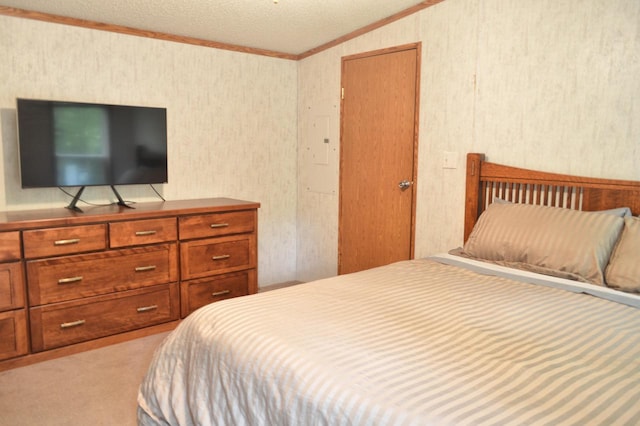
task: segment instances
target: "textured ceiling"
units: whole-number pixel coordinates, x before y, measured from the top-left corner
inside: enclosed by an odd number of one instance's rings
[[[27,10],[176,35],[216,42],[291,54],[301,54],[345,35],[424,2],[416,0],[276,0],[221,0],[0,0],[0,5]]]

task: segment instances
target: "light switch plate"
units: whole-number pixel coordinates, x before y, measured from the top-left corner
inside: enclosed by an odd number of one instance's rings
[[[457,153],[455,152],[449,152],[445,151],[443,157],[443,168],[448,169],[457,169]]]

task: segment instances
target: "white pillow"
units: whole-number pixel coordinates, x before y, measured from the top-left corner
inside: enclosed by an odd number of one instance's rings
[[[617,215],[580,211],[555,207],[521,204],[492,203],[481,215],[462,250],[463,255],[504,265],[562,277],[604,285],[604,271],[625,221]]]
[[[605,279],[608,286],[625,291],[640,293],[640,217],[625,217],[625,224],[619,240],[612,254],[608,265],[605,272]]]
[[[622,217],[631,216],[632,214],[630,207],[620,207],[611,209],[594,211],[600,213],[610,214]],[[513,204],[512,202],[498,197],[494,197],[492,201],[496,203],[507,204]]]

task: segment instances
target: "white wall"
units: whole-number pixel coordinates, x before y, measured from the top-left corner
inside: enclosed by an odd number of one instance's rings
[[[62,208],[71,201],[57,189],[20,189],[14,100],[18,97],[157,106],[167,108],[168,126],[169,184],[157,186],[166,199],[185,199],[223,196],[260,202],[259,217],[259,285],[265,285],[295,279],[297,106],[296,99],[297,63],[292,61],[143,38],[12,17],[0,16],[0,135],[2,146],[0,153],[0,211],[47,207]],[[149,186],[118,187],[124,199],[137,201],[158,200]],[[89,187],[82,197],[99,204],[116,200],[109,189]]]
[[[331,150],[331,160],[323,171],[335,185],[333,191],[318,192],[307,189],[319,172],[309,157],[309,133],[304,120],[309,110],[326,111],[338,106],[331,115],[333,139],[339,135],[339,97],[341,56],[422,41],[422,63],[417,201],[416,258],[462,245],[465,153],[484,152],[490,161],[522,167],[590,176],[640,180],[640,3],[636,0],[564,0],[543,0],[532,2],[517,0],[448,0],[299,62],[298,88],[299,152],[297,261],[298,279],[309,280],[334,275],[337,269],[337,247],[339,150]],[[457,153],[458,168],[454,170],[441,168],[445,151]]]

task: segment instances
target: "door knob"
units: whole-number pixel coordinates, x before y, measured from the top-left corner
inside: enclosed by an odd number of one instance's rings
[[[412,181],[404,180],[400,182],[399,183],[398,185],[400,189],[404,191],[405,190],[409,188],[413,183]]]

